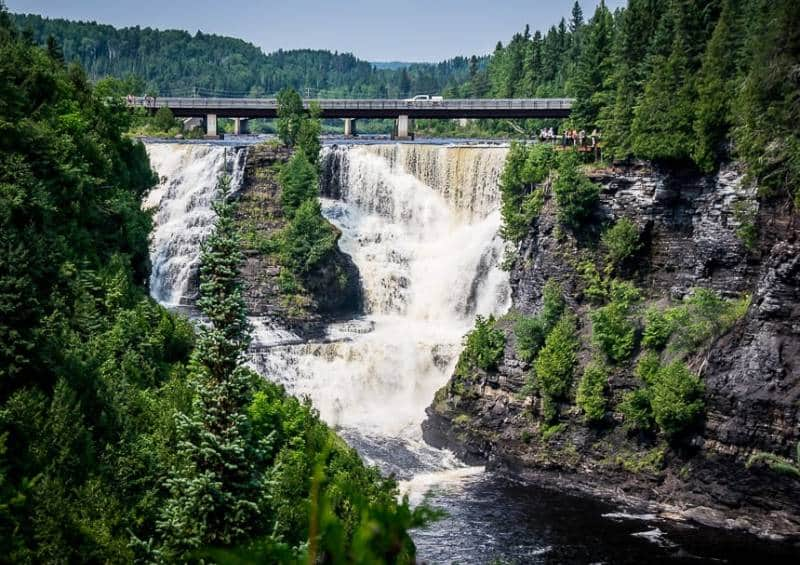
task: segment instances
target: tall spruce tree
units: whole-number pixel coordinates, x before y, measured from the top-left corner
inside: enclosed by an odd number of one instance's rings
[[[707,47],[697,81],[697,94],[696,115],[694,123],[695,143],[691,156],[701,169],[710,172],[726,153],[725,147],[732,124],[731,106],[736,90],[738,45],[741,41],[741,33],[731,0],[725,0],[721,14]]]
[[[583,127],[595,127],[598,123],[598,117],[602,108],[608,105],[612,97],[609,80],[612,70],[612,50],[614,39],[614,22],[612,14],[601,0],[589,24],[583,28],[580,55],[573,81],[573,90],[576,100],[572,115],[576,123]]]
[[[257,442],[252,441],[247,411],[253,396],[252,374],[242,366],[243,354],[250,340],[249,330],[239,277],[239,268],[243,259],[233,215],[233,205],[228,201],[229,181],[223,177],[219,183],[220,199],[214,204],[217,220],[214,233],[204,243],[201,258],[199,307],[209,324],[201,328],[191,365],[191,376],[194,395],[191,412],[177,414],[179,464],[166,483],[171,495],[166,502],[158,528],[162,537],[160,557],[167,560],[186,559],[192,551],[208,546],[227,546],[244,539],[258,523],[259,502],[263,489],[262,479],[257,470],[257,463],[261,458]]]

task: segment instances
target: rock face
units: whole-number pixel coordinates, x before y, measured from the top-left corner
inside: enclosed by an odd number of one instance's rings
[[[242,269],[245,299],[250,315],[267,317],[283,326],[291,329],[303,336],[317,335],[327,322],[341,316],[349,317],[360,310],[361,294],[358,271],[351,259],[337,248],[323,263],[302,282],[302,288],[288,288],[278,256],[270,248],[269,240],[287,225],[281,206],[281,187],[278,181],[278,168],[290,158],[290,150],[263,144],[250,147],[241,188],[237,194],[237,223],[241,226],[246,259]]]
[[[591,360],[589,304],[583,297],[584,283],[576,268],[579,262],[594,253],[599,226],[626,217],[638,226],[643,247],[622,269],[624,278],[635,282],[652,305],[682,298],[693,288],[706,287],[728,297],[752,294],[750,309],[731,329],[685,360],[705,383],[705,423],[682,441],[667,442],[656,434],[631,434],[620,425],[623,417],[616,408],[624,393],[637,385],[632,371],[640,351],[634,351],[633,360],[613,368],[608,379],[610,409],[604,426],[587,426],[572,400],[561,405],[559,426],[546,431],[536,417],[541,401],[529,388],[531,366],[517,358],[512,318],[497,323],[507,336],[504,358],[495,372],[476,371],[469,379],[453,377],[429,408],[423,431],[428,442],[451,448],[467,460],[487,462],[489,466],[530,481],[563,489],[578,489],[600,496],[659,508],[667,515],[764,534],[800,538],[800,452],[800,226],[789,210],[765,205],[758,211],[754,189],[743,186],[743,175],[733,166],[707,177],[672,171],[667,173],[642,164],[597,172],[590,177],[602,187],[598,215],[586,229],[588,241],[579,241],[556,226],[555,203],[550,198],[519,249],[511,271],[513,311],[530,316],[541,310],[543,284],[552,277],[561,283],[568,306],[577,314],[582,345],[579,354],[581,368]],[[761,234],[755,250],[748,251],[737,236],[743,209],[757,211]]]

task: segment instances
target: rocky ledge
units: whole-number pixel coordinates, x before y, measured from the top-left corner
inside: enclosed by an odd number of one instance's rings
[[[278,326],[291,329],[303,338],[318,337],[330,321],[344,317],[349,318],[361,308],[361,287],[357,268],[350,257],[337,248],[311,273],[302,281],[302,285],[292,284],[287,288],[279,255],[270,249],[269,240],[287,226],[287,220],[281,208],[281,188],[278,178],[279,169],[292,156],[288,149],[267,144],[249,147],[242,185],[237,194],[237,222],[241,229],[244,252],[246,259],[241,271],[244,287],[244,296],[250,315],[267,317]]]
[[[790,208],[763,202],[759,210],[754,188],[743,185],[743,176],[733,165],[712,176],[663,171],[642,164],[594,172],[589,177],[601,186],[600,204],[592,225],[607,225],[625,216],[636,224],[642,245],[638,253],[621,268],[623,276],[642,291],[646,305],[675,303],[696,288],[709,288],[728,298],[751,294],[750,307],[729,328],[683,360],[705,385],[703,421],[682,437],[669,441],[660,433],[631,432],[618,408],[624,394],[637,386],[633,368],[644,353],[637,344],[628,361],[611,365],[607,385],[608,408],[602,423],[590,426],[573,400],[582,369],[598,354],[591,346],[591,303],[586,297],[586,279],[579,274],[578,261],[599,253],[597,242],[578,241],[558,226],[554,199],[547,197],[542,211],[520,246],[510,273],[513,291],[512,313],[496,322],[506,339],[503,355],[495,368],[456,375],[437,394],[422,430],[428,443],[453,449],[461,457],[531,483],[559,489],[575,490],[661,512],[664,516],[750,532],[768,537],[800,541],[800,246],[800,224]],[[557,423],[543,424],[541,396],[531,384],[532,367],[517,354],[514,316],[537,314],[541,309],[544,284],[552,278],[561,283],[567,307],[576,315],[580,344],[573,386],[559,402]],[[747,249],[742,243],[743,209],[755,214],[760,233]]]

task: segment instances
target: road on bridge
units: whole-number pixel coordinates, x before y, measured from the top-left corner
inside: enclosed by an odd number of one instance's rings
[[[465,99],[435,100],[373,99],[304,99],[306,109],[312,101],[318,104],[323,118],[399,118],[403,115],[409,119],[428,118],[564,118],[569,116],[574,99],[554,98],[536,98],[532,99]],[[277,99],[254,98],[132,97],[127,100],[130,106],[147,108],[153,110],[167,106],[176,117],[200,117],[212,114],[218,117],[241,118],[277,118]]]

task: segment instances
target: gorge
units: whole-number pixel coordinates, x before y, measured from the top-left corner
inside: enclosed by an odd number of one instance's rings
[[[425,497],[449,511],[444,521],[414,534],[420,558],[434,561],[485,562],[492,559],[535,561],[605,558],[618,562],[673,560],[692,556],[728,558],[768,553],[780,560],[792,550],[717,531],[709,534],[700,524],[757,530],[753,522],[725,523],[728,514],[683,513],[676,507],[648,507],[641,489],[652,488],[654,478],[599,464],[610,454],[593,450],[579,426],[551,443],[519,439],[536,432],[526,415],[524,368],[508,344],[498,373],[488,372],[469,385],[474,393],[454,395],[450,384],[465,336],[478,315],[496,317],[512,336],[510,312],[536,313],[546,279],[558,275],[570,304],[580,282],[569,275],[570,241],[556,236],[548,207],[510,267],[503,265],[505,243],[500,236],[500,178],[509,147],[490,145],[352,143],[324,146],[321,158],[321,199],[324,216],[341,232],[339,247],[356,266],[362,292],[359,308],[301,320],[287,319],[274,284],[259,282],[259,292],[249,295],[255,339],[248,356],[250,365],[267,378],[283,383],[292,394],[310,397],[317,410],[370,463],[397,476],[416,502]],[[644,169],[610,171],[593,179],[603,187],[601,214],[634,215],[651,242],[656,268],[646,281],[649,287],[670,293],[706,285],[736,296],[749,290],[760,269],[734,237],[733,203],[753,197],[740,189],[741,175],[726,169],[717,180],[692,184]],[[225,169],[232,175],[235,197],[246,199],[265,186],[250,180],[286,157],[270,150],[226,144],[148,143],[148,153],[162,183],[148,195],[146,206],[157,207],[152,252],[154,266],[150,292],[164,304],[190,306],[200,241],[214,225],[209,205],[217,175]],[[493,472],[465,465],[451,452],[423,441],[421,425],[435,396],[425,427],[427,439],[472,463],[489,464]],[[503,478],[509,473],[550,488],[517,486]],[[684,495],[671,477],[665,495],[678,502]],[[613,436],[607,449],[621,449],[627,441]],[[716,484],[714,465],[699,471]],[[257,273],[248,267],[244,275],[248,289]],[[775,532],[776,516],[760,533]],[[599,498],[574,497],[579,491]],[[792,533],[789,521],[781,533]]]

